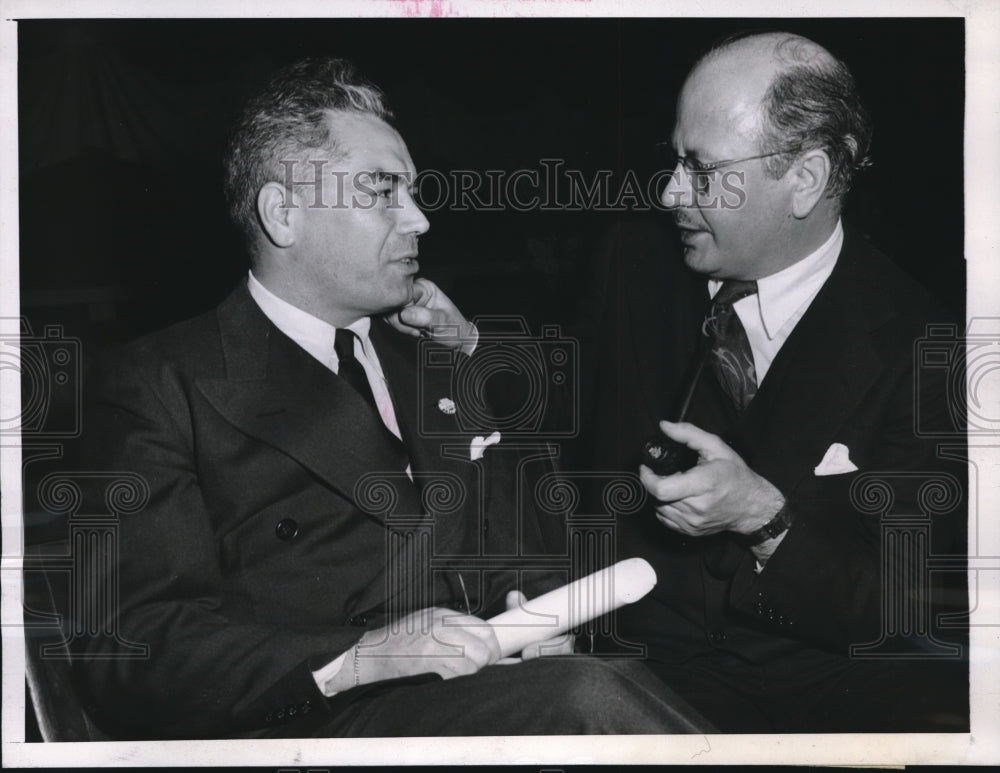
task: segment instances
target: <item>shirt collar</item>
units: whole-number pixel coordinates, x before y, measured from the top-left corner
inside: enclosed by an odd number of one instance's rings
[[[248,277],[248,287],[250,294],[261,310],[275,325],[279,330],[294,341],[316,359],[325,364],[337,363],[334,347],[336,328],[328,323],[278,297],[258,281],[251,270]],[[348,326],[359,338],[366,353],[370,353],[369,331],[371,321],[369,317],[364,317]]]
[[[826,241],[817,249],[802,259],[774,274],[757,280],[758,292],[756,296],[765,333],[772,340],[800,307],[815,296],[832,271],[843,244],[844,234],[840,219]],[[715,296],[722,284],[719,280],[709,280],[709,290],[711,297]]]

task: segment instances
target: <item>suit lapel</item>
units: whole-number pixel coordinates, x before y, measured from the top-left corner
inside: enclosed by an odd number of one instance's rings
[[[870,342],[869,333],[889,315],[863,276],[863,255],[855,237],[849,234],[833,273],[777,355],[759,391],[733,433],[733,444],[757,472],[788,493],[813,469],[853,409],[863,397],[882,370],[881,360]]]
[[[439,367],[424,367],[420,357],[429,347],[440,351],[442,358],[458,361],[465,356],[428,342],[423,343],[397,333],[380,319],[372,319],[371,337],[390,388],[397,419],[409,454],[416,485],[424,493],[429,483],[441,483],[466,497],[477,497],[482,490],[479,465],[472,463],[468,457],[469,433],[462,433],[455,414],[444,413],[437,405],[441,398],[454,399],[455,368]],[[478,512],[479,501],[468,501],[457,509],[447,508],[447,516],[432,507],[425,508],[434,520],[436,545],[439,551],[447,552],[462,541],[470,513]]]
[[[385,472],[384,481],[394,488],[397,512],[420,513],[419,496],[396,465],[396,456],[377,418],[356,392],[273,326],[259,309],[243,285],[217,311],[227,372],[225,379],[202,379],[196,384],[204,396],[226,420],[254,438],[277,449],[298,461],[347,499],[359,505],[356,484],[367,474]],[[386,514],[370,507],[360,508],[382,518]]]
[[[418,381],[423,375],[418,362],[418,346],[402,336],[394,334],[382,319],[372,318],[369,336],[374,347],[387,384],[402,439],[410,458],[411,466],[415,469],[423,469],[422,446],[417,430],[419,426],[417,396],[421,390]]]
[[[890,313],[864,276],[865,248],[849,230],[834,271],[775,358],[754,399],[733,430],[730,441],[735,450],[763,477],[787,495],[812,471],[852,411],[878,377],[883,366],[870,341],[870,331],[880,326]],[[741,571],[749,583],[754,563],[745,548],[728,536],[721,540],[706,543],[702,572],[706,595],[706,625],[725,601],[730,581],[733,574]]]

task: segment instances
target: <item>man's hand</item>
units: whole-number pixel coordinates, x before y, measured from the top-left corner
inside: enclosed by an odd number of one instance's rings
[[[452,348],[459,348],[470,357],[478,339],[478,332],[473,324],[468,322],[456,305],[432,282],[423,278],[416,278],[413,287],[413,299],[399,311],[387,317],[391,325],[402,333],[418,337],[427,337]]]
[[[661,428],[666,435],[698,452],[699,458],[697,465],[689,470],[666,476],[657,476],[645,465],[640,466],[640,479],[646,489],[660,504],[656,509],[658,519],[669,528],[688,536],[704,536],[723,531],[750,534],[768,523],[784,504],[784,497],[772,484],[749,468],[743,460],[720,438],[688,423],[660,422]]]
[[[354,687],[355,668],[360,684],[425,673],[435,673],[446,679],[472,674],[500,659],[499,645],[491,626],[481,619],[444,608],[427,608],[413,613],[389,626],[367,632],[344,666],[332,681],[339,683],[331,686],[338,691]],[[355,665],[354,654],[359,656]]]
[[[505,658],[498,662],[505,665],[518,663],[544,656],[563,655],[573,654],[574,650],[575,638],[573,634],[567,633],[546,640],[529,645],[520,653],[520,657],[513,657]],[[521,591],[509,591],[505,600],[507,610],[520,608],[527,601],[527,597]]]

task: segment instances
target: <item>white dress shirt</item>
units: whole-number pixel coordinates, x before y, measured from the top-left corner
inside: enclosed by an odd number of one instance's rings
[[[336,328],[328,323],[288,303],[272,293],[258,281],[251,271],[248,278],[248,287],[250,294],[261,310],[279,330],[290,338],[323,365],[335,373],[339,372],[339,360],[334,347]],[[402,439],[386,381],[376,353],[369,338],[371,320],[366,316],[346,328],[355,333],[355,356],[363,367],[368,378],[381,417],[387,428],[398,438]],[[337,693],[325,685],[341,671],[347,652],[313,673],[317,686],[328,698]],[[407,467],[406,473],[412,478],[411,469]]]
[[[262,311],[276,327],[332,372],[339,373],[339,361],[334,346],[336,327],[298,308],[276,296],[260,283],[251,271],[248,280],[249,293]],[[385,377],[378,358],[369,338],[371,320],[367,316],[346,327],[355,333],[355,356],[366,373],[381,417],[385,425],[397,438],[402,439]]]
[[[747,334],[753,356],[758,385],[762,383],[775,357],[832,272],[842,247],[844,235],[842,225],[838,219],[835,229],[823,245],[809,255],[775,274],[757,280],[758,293],[736,301],[733,306]],[[721,287],[722,281],[709,280],[709,292],[713,298]]]

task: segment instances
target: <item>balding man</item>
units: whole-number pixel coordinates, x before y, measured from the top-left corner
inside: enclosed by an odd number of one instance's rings
[[[655,566],[660,580],[652,595],[619,615],[624,638],[643,643],[655,671],[725,731],[961,731],[968,723],[966,653],[937,617],[949,581],[953,608],[964,607],[963,571],[929,573],[922,562],[929,556],[964,554],[963,468],[939,459],[933,439],[915,434],[915,418],[945,421],[945,391],[915,387],[914,351],[930,323],[948,320],[923,290],[841,222],[841,207],[856,170],[866,164],[871,128],[848,69],[817,44],[792,34],[772,33],[731,38],[706,54],[691,71],[680,95],[671,144],[675,157],[663,200],[674,216],[690,278],[678,264],[664,266],[663,245],[648,232],[623,233],[618,240],[626,302],[618,327],[617,400],[643,417],[603,435],[624,467],[644,439],[633,429],[676,416],[677,403],[691,395],[684,423],[662,423],[662,433],[697,452],[698,462],[690,471],[659,475],[643,464],[639,473],[656,513],[622,519],[621,555],[645,555]],[[917,492],[929,486],[948,493],[934,504]],[[911,516],[901,530],[893,515]],[[637,387],[623,386],[632,373]]]

